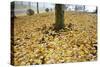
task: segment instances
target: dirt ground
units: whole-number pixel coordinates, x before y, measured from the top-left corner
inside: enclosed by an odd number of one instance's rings
[[[59,31],[60,32],[55,32],[55,30],[53,30],[53,26],[55,22],[55,15],[56,14],[52,13],[47,12],[49,13],[34,14],[36,15],[28,16],[20,16],[14,19],[14,42],[12,42],[12,46],[13,50],[12,49],[13,61],[14,65],[24,65],[41,64],[51,64],[58,63],[75,62],[93,61],[97,60],[97,16],[98,15],[89,13],[75,12],[65,12],[64,17],[65,24],[65,28]],[[13,36],[12,37],[13,39]]]

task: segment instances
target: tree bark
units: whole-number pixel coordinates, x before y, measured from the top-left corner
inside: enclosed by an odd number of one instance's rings
[[[60,4],[56,4],[55,7],[55,30],[59,31],[59,30],[64,28],[64,5]]]
[[[14,46],[13,48],[14,42],[14,18],[16,17],[14,12],[15,8],[15,2],[13,2],[15,1],[11,2],[10,6],[11,4],[11,9],[10,7],[11,11],[11,29],[10,27],[11,31],[11,58],[10,62],[11,60],[11,65],[12,65],[16,64],[14,62],[14,53],[13,55],[14,51]]]

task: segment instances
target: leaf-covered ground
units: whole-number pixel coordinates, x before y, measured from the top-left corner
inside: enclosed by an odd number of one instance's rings
[[[75,62],[93,61],[97,59],[97,19],[96,14],[85,13],[73,12],[65,12],[65,28],[59,31],[60,32],[55,32],[55,30],[53,30],[53,26],[55,22],[55,14],[53,13],[45,13],[37,14],[30,16],[20,16],[14,19],[14,43],[12,43],[12,47],[14,48],[12,52],[13,56],[14,65],[23,65],[40,64],[47,64],[58,63]]]

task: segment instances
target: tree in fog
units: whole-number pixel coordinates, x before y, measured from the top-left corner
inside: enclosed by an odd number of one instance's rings
[[[31,2],[29,2],[28,5],[29,5],[29,9],[31,9]]]
[[[83,5],[83,11],[85,11],[85,5]]]
[[[85,5],[75,5],[75,11],[85,11]]]
[[[77,11],[77,5],[75,5],[75,11]]]
[[[34,11],[31,7],[32,6],[30,1],[28,4],[29,5],[29,9],[27,11],[27,15],[32,16],[30,15],[34,15],[35,12]]]
[[[37,13],[39,13],[39,5],[37,1]]]
[[[21,6],[23,6],[23,1],[21,1]]]
[[[54,26],[55,30],[59,31],[59,30],[64,28],[64,5],[62,4],[56,4],[55,7],[55,28]]]

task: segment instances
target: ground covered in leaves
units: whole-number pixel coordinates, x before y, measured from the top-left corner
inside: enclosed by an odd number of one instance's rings
[[[24,65],[41,64],[51,64],[58,63],[75,62],[92,61],[96,60],[97,58],[97,19],[96,14],[85,13],[77,12],[65,12],[65,28],[59,31],[60,32],[55,32],[55,31],[53,28],[53,27],[55,20],[55,14],[53,13],[45,13],[37,14],[30,16],[24,16],[16,17],[14,20],[14,40],[12,43],[13,50],[12,55],[14,55],[13,57],[13,61],[14,65]],[[13,36],[12,37],[13,39]]]

